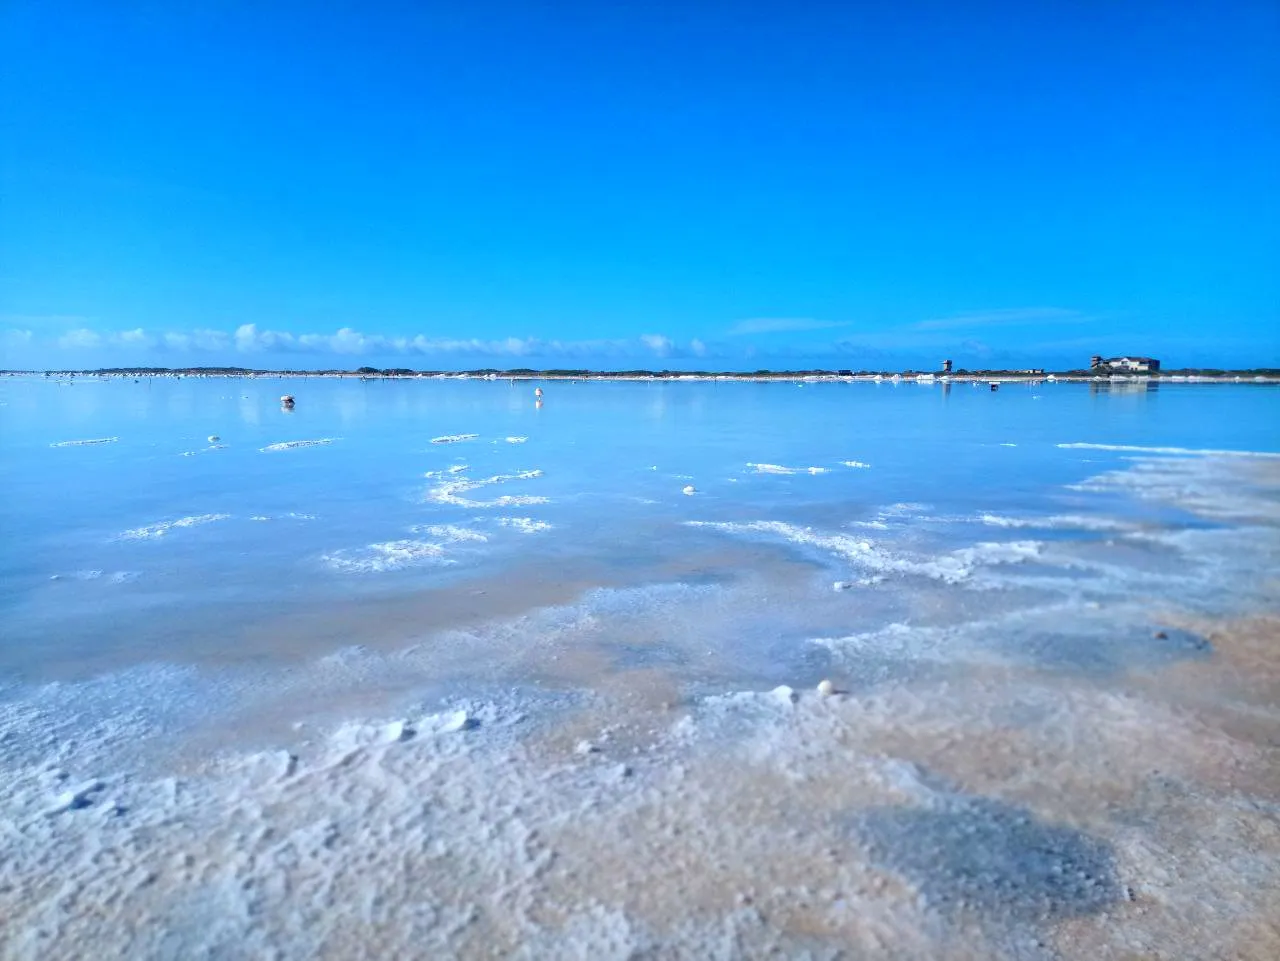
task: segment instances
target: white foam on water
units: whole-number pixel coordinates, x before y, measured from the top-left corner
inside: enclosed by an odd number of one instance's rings
[[[881,547],[869,540],[842,533],[825,532],[778,521],[730,522],[688,521],[687,525],[712,529],[734,534],[764,534],[778,537],[788,542],[817,548],[840,557],[873,574],[894,574],[922,576],[954,584],[968,581],[976,569],[983,566],[1021,563],[1039,556],[1042,546],[1039,541],[984,542],[932,557],[914,558]]]
[[[66,574],[58,573],[51,575],[49,579],[53,581],[63,581],[67,580],[85,582],[97,581],[104,578],[105,571],[96,569],[87,569],[74,571]],[[140,577],[140,572],[134,571],[114,571],[106,579],[107,583],[118,584],[129,583],[136,580]]]
[[[485,487],[517,481],[535,479],[544,475],[540,468],[513,474],[497,475],[486,478],[469,478],[443,482],[428,490],[426,497],[434,502],[469,508],[482,508],[524,506],[549,503],[549,498],[532,495],[505,495],[485,501],[463,496],[468,493]]]
[[[1192,457],[1184,458],[1152,457],[1138,459],[1129,467],[1096,475],[1076,484],[1067,485],[1068,489],[1086,493],[1122,494],[1143,500],[1163,503],[1218,521],[1234,523],[1263,521],[1280,524],[1280,484],[1270,471],[1271,459]],[[1241,476],[1242,470],[1250,475],[1246,478]]]
[[[50,580],[56,581],[71,580],[85,582],[101,580],[105,572],[101,570],[91,569],[75,571],[68,574],[60,574],[56,573],[50,576]],[[138,579],[141,573],[134,571],[115,571],[107,579],[108,583],[117,584],[128,583]]]
[[[267,522],[278,519],[307,520],[316,520],[316,515],[308,513],[291,511],[280,515],[253,515],[248,519],[258,522]]]
[[[402,539],[371,544],[364,548],[335,551],[321,556],[321,560],[334,570],[346,573],[378,573],[431,564],[448,564],[453,562],[445,558],[445,548],[442,544],[413,539]]]
[[[860,469],[868,469],[871,465],[867,463],[855,460],[846,460],[841,462],[842,465],[849,468]]]
[[[528,441],[528,436],[509,436],[505,438],[505,442],[509,444],[522,444]]]
[[[97,445],[118,442],[119,438],[115,436],[102,438],[75,440],[70,440],[52,443],[48,446],[54,448]]]
[[[206,447],[195,450],[190,450],[181,452],[181,456],[187,457],[194,456],[207,452],[212,451],[228,449],[229,445],[221,443],[214,443]]]
[[[456,464],[444,469],[434,470],[425,472],[423,476],[428,479],[437,479],[454,476],[464,472],[470,469],[469,465],[461,464]]]
[[[1099,450],[1159,455],[1196,456],[1252,457],[1261,458],[1280,458],[1280,452],[1221,449],[1188,448],[1167,446],[1163,447],[1151,446],[1102,444],[1094,443],[1058,443],[1057,447],[1065,449],[1078,449]]]
[[[297,440],[273,443],[261,448],[260,452],[279,452],[331,444],[339,438],[322,438],[316,439]]]
[[[1014,517],[985,512],[976,517],[982,524],[993,527],[1021,529],[1029,528],[1075,530],[1103,532],[1123,532],[1135,530],[1138,526],[1132,522],[1110,517],[1086,515],[1059,515]]]
[[[480,531],[455,525],[447,525],[433,524],[431,525],[415,525],[409,529],[411,533],[425,534],[446,543],[473,542],[483,543],[488,541],[488,536]]]
[[[1007,447],[1018,447],[1017,443],[1009,442],[1001,442],[998,446]]]
[[[136,540],[157,539],[166,536],[170,531],[190,528],[228,519],[232,515],[224,513],[211,513],[184,517],[171,521],[165,521],[124,531],[119,535],[119,539]]]
[[[544,532],[552,529],[552,525],[544,521],[537,520],[527,517],[502,517],[497,520],[503,526],[513,528],[522,533],[529,534]]]
[[[882,508],[869,520],[860,520],[851,522],[850,526],[861,527],[878,530],[888,530],[892,523],[900,523],[908,520],[915,521],[927,521],[936,519],[922,516],[930,509],[930,505],[912,502],[902,502],[888,505]]]
[[[775,464],[757,463],[748,462],[746,466],[752,468],[756,474],[791,475],[806,473],[813,475],[829,472],[827,468],[814,466],[806,467],[789,467]]]
[[[462,442],[476,439],[479,435],[475,433],[463,433],[465,434],[445,435],[436,437],[431,440],[431,444],[449,444]]]

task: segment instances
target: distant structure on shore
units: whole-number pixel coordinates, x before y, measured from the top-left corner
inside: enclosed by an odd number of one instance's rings
[[[1104,359],[1099,355],[1092,355],[1090,369],[1097,372],[1148,373],[1158,372],[1160,368],[1160,361],[1154,358],[1133,356],[1124,356]]]
[[[951,359],[945,359],[942,364],[942,372],[945,374],[951,374],[953,365]]]

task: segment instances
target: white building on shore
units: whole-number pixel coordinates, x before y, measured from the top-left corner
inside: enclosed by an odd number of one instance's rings
[[[1098,355],[1093,355],[1091,359],[1090,369],[1098,373],[1151,373],[1160,371],[1160,361],[1154,358],[1129,355],[1105,359]]]

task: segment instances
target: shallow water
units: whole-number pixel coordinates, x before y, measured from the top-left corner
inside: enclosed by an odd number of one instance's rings
[[[1280,681],[1280,390],[1263,386],[1006,384],[1004,389],[887,383],[552,383],[536,407],[531,384],[477,381],[109,380],[0,379],[0,605],[0,757],[7,858],[0,862],[0,956],[77,957],[89,942],[132,957],[390,955],[576,957],[1031,957],[1272,957],[1279,946]],[[827,676],[841,694],[808,693]]]

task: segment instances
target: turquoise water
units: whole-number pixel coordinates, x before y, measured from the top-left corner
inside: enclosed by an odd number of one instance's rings
[[[13,376],[0,380],[0,751],[21,879],[60,875],[88,898],[98,883],[128,886],[126,874],[84,872],[91,851],[132,851],[120,864],[160,874],[163,899],[141,884],[107,924],[19,885],[0,901],[24,935],[13,955],[75,956],[81,938],[103,938],[131,956],[168,957],[252,945],[289,954],[348,956],[432,943],[436,957],[486,956],[490,944],[536,956],[609,956],[600,945],[678,943],[698,957],[747,902],[699,914],[638,850],[581,851],[565,836],[551,859],[580,865],[571,881],[537,869],[511,891],[566,898],[565,925],[529,914],[507,931],[488,881],[523,874],[534,846],[502,847],[502,832],[515,823],[544,837],[616,791],[624,808],[595,825],[606,836],[630,817],[638,839],[684,827],[704,868],[721,856],[698,825],[743,823],[714,841],[747,857],[756,836],[778,844],[726,869],[725,886],[772,864],[783,891],[787,844],[849,848],[830,885],[899,894],[863,906],[903,939],[901,957],[1073,957],[1090,943],[1209,957],[1195,940],[1204,896],[1164,809],[1191,790],[1213,811],[1279,803],[1268,785],[1220,793],[1199,758],[1220,752],[1255,772],[1269,763],[1233,727],[1211,746],[1195,739],[1232,711],[1274,733],[1275,710],[1212,678],[1226,654],[1204,626],[1275,613],[1280,551],[1280,389],[1255,385],[944,384],[660,382],[547,382],[539,405],[528,381],[76,378],[74,384]],[[415,867],[442,900],[480,904],[475,927],[390,920],[375,941],[335,920],[327,950],[296,934],[317,903],[272,896],[253,909],[242,884],[296,883],[318,869],[346,879],[324,911],[403,876],[384,849],[433,850],[435,830],[460,840],[448,868]],[[344,872],[319,848],[273,870],[259,834],[224,835],[217,824],[270,822],[291,838],[351,817],[361,805],[387,811],[389,828],[350,825],[344,863],[377,863],[382,881]],[[1102,921],[1138,882],[1139,850],[1163,850],[1186,879],[1162,894],[1166,935]],[[820,920],[745,922],[742,956],[778,943],[794,956],[850,947],[852,935],[825,913]],[[1274,876],[1218,821],[1221,858],[1258,883]],[[1167,705],[1143,685],[1157,677],[1179,692],[1187,671],[1204,671],[1192,707]],[[671,895],[671,903],[599,899],[616,877]],[[1005,774],[989,753],[995,732],[1035,747]],[[1062,887],[1029,852],[1049,850],[1092,880]],[[1144,747],[1170,784],[1127,771],[1154,730],[1169,735]],[[973,882],[986,872],[1035,893],[1035,905]],[[197,877],[161,869],[181,848],[210,867]],[[430,831],[404,805],[430,794],[442,813]],[[195,907],[206,900],[235,919],[218,935]],[[444,768],[474,802],[436,794]],[[1065,921],[1084,917],[1097,937],[1073,944]],[[133,917],[156,922],[170,940],[145,940]],[[760,795],[765,809],[729,815],[740,797]],[[773,905],[774,920],[807,900],[793,892]],[[825,700],[806,693],[825,677],[843,694]],[[806,839],[786,841],[790,818],[808,819]],[[1013,838],[994,867],[983,860],[998,838]],[[1210,711],[1190,734],[1170,719]],[[977,905],[958,921],[937,899]],[[293,794],[297,770],[325,789]],[[383,894],[406,911],[409,893]]]
[[[905,539],[920,559],[1003,533],[972,529],[979,514],[1120,510],[1131,517],[1176,521],[1169,506],[1074,494],[1064,486],[1129,462],[1135,452],[1062,448],[1062,443],[1280,451],[1280,391],[1256,386],[1163,386],[1135,391],[1060,384],[1009,384],[998,395],[971,385],[732,383],[553,383],[539,409],[529,384],[472,380],[359,382],[314,380],[79,379],[73,386],[12,377],[3,382],[2,422],[5,545],[0,570],[10,627],[0,667],[45,677],[74,667],[87,644],[107,663],[130,663],[129,642],[155,622],[184,635],[212,622],[238,626],[268,605],[277,610],[335,603],[347,596],[411,592],[425,587],[501,579],[514,568],[565,566],[579,582],[645,581],[664,565],[707,548],[708,532],[685,522],[778,521],[838,533],[893,504],[921,504],[914,522],[862,533],[892,551]],[[540,473],[442,496],[443,484]],[[263,653],[228,638],[222,656],[251,659]],[[322,439],[325,444],[272,451],[269,445]],[[282,410],[277,398],[285,391],[299,396],[294,410]],[[435,445],[432,438],[465,433],[476,437]],[[108,443],[56,445],[105,438]]]

